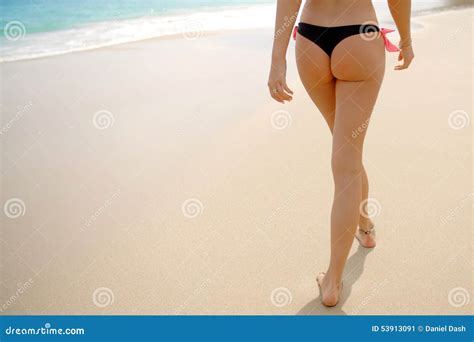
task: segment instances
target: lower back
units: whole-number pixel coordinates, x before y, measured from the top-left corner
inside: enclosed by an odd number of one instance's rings
[[[310,24],[330,27],[333,26],[337,26],[357,24],[361,24],[367,22],[376,22],[377,20],[376,14],[371,0],[307,0],[303,9],[301,21]]]

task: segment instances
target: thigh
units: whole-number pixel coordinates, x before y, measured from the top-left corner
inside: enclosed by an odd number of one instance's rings
[[[332,72],[337,79],[335,91],[336,101],[336,111],[334,129],[333,151],[341,154],[345,159],[356,158],[355,162],[362,162],[361,158],[364,140],[366,135],[373,109],[376,102],[385,72],[385,52],[382,38],[378,36],[371,40],[367,40],[363,35],[356,35],[346,39],[339,44],[334,51],[331,66]]]
[[[337,80],[336,85],[336,111],[333,135],[333,155],[338,154],[346,163],[353,162],[362,163],[362,155],[363,145],[368,128],[375,103],[379,92],[381,80],[375,80],[372,79],[364,81],[349,81]]]
[[[320,48],[315,44],[302,36],[298,35],[296,46],[296,58],[298,70],[301,80],[307,92],[312,100],[321,112],[327,122],[330,129],[332,130],[334,122],[335,108],[335,87],[336,81],[331,72],[331,65],[329,56]]]

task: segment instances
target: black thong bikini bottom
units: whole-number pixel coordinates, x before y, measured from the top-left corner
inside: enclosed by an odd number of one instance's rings
[[[376,25],[372,24],[326,27],[319,26],[303,23],[299,23],[297,31],[299,34],[308,39],[320,47],[330,58],[336,46],[345,39],[351,36],[361,34],[372,34],[380,31],[380,28]]]

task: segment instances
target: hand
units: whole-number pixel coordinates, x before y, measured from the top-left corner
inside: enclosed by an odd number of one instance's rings
[[[292,99],[293,91],[287,86],[286,81],[286,71],[287,69],[286,60],[276,62],[272,62],[272,64],[268,84],[269,90],[272,98],[281,103],[285,103],[285,101],[291,101]]]
[[[405,47],[401,47],[401,50],[398,59],[398,61],[403,61],[403,65],[397,65],[394,69],[398,71],[407,69],[409,67],[415,56],[411,45],[409,45]]]

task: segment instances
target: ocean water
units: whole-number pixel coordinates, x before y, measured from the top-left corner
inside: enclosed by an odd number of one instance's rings
[[[194,39],[206,31],[266,27],[271,27],[274,22],[276,0],[0,0],[0,26],[3,30],[0,40],[0,62],[39,57],[88,49],[168,35],[180,34],[189,39]],[[457,0],[414,0],[414,12],[431,10],[467,1]],[[388,21],[390,17],[387,8],[386,1],[376,0],[375,4],[381,20]]]

